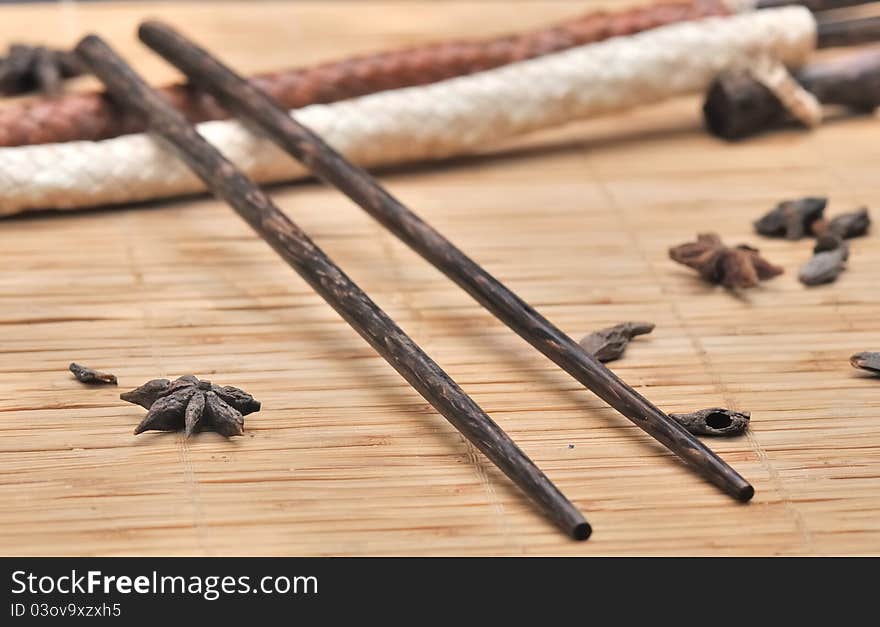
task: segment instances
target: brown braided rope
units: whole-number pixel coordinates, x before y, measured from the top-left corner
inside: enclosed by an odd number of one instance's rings
[[[617,36],[627,35],[673,23],[730,13],[726,0],[678,0],[616,12],[593,12],[556,25],[525,33],[480,41],[448,41],[361,56],[318,65],[256,76],[253,80],[287,108],[293,109],[316,103],[327,103],[391,89],[425,84],[476,72]],[[98,140],[144,131],[141,119],[118,108],[100,91],[11,104],[0,109],[0,147],[82,140]],[[194,123],[229,117],[213,98],[188,85],[177,84],[163,88],[164,95]]]

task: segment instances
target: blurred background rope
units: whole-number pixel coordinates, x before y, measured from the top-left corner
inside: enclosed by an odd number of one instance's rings
[[[333,104],[314,105],[295,111],[296,118],[358,164],[372,166],[436,159],[477,151],[505,138],[583,118],[704,90],[723,69],[765,56],[790,66],[799,66],[816,47],[816,21],[807,9],[791,7],[675,24],[428,85],[387,91]],[[86,207],[168,197],[203,190],[203,185],[160,141],[141,133],[95,142],[72,142],[0,149],[0,216],[30,209]],[[269,142],[232,120],[205,122],[198,127],[208,140],[253,178],[261,182],[290,180],[307,175],[303,168]]]
[[[252,79],[285,107],[293,109],[317,103],[328,103],[395,88],[427,84],[453,77],[485,70],[617,36],[628,35],[672,23],[726,14],[743,7],[743,0],[672,0],[653,5],[614,12],[593,12],[543,29],[480,41],[448,41],[345,59],[314,66],[260,75]],[[62,95],[58,97],[11,104],[0,108],[0,147],[82,140],[97,140],[144,131],[144,124],[137,116],[117,107],[101,92]],[[162,91],[193,123],[229,117],[210,95],[185,85],[171,85]]]

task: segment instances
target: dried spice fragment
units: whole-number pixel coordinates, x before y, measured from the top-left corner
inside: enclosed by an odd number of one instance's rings
[[[117,377],[112,374],[98,371],[73,362],[69,364],[69,369],[74,375],[77,380],[83,383],[92,384],[106,384],[117,385]]]
[[[20,93],[29,89],[28,85],[32,83],[33,77],[31,71],[34,66],[35,56],[35,50],[31,47],[14,44],[10,46],[8,56],[0,59],[0,95],[10,95]]]
[[[834,237],[840,239],[848,239],[862,236],[866,234],[870,226],[871,222],[867,207],[864,207],[856,211],[839,215],[831,220],[822,219],[815,222],[812,226],[812,230],[815,235],[820,238],[827,237]]]
[[[743,434],[747,429],[750,422],[750,412],[737,412],[721,408],[709,408],[686,414],[669,414],[670,418],[675,420],[693,434],[700,435],[723,436],[728,437]]]
[[[880,375],[880,352],[863,352],[854,355],[850,358],[850,362],[853,367],[861,369]]]
[[[835,281],[846,268],[846,264],[849,254],[848,246],[842,240],[829,236],[823,236],[817,243],[814,249],[814,257],[801,268],[798,279],[802,283],[808,286],[825,284]]]
[[[697,242],[690,242],[669,249],[670,258],[677,262],[697,270],[704,279],[712,283],[719,284],[731,289],[756,287],[761,281],[770,279],[783,273],[784,269],[769,262],[759,255],[759,250],[745,245],[740,245],[733,248],[726,247],[716,233],[698,234]]]
[[[73,52],[62,50],[55,50],[42,46],[34,46],[18,44],[11,44],[7,57],[0,57],[0,95],[16,95],[38,90],[47,95],[54,95],[59,92],[64,79],[84,74],[86,70]]]
[[[243,416],[260,410],[261,404],[243,390],[230,386],[218,386],[189,374],[172,381],[165,379],[152,380],[135,389],[120,395],[121,399],[148,409],[148,414],[135,429],[135,435],[149,430],[168,431],[184,430],[187,438],[197,430],[212,429],[227,437],[242,434],[244,426]]]
[[[790,200],[779,203],[776,207],[754,223],[754,227],[759,234],[771,237],[784,237],[790,240],[798,240],[811,233],[811,228],[814,222],[821,219],[827,204],[827,198],[815,197],[809,197],[796,200]]]
[[[708,128],[714,135],[729,140],[741,139],[767,128],[775,126],[787,118],[787,113],[784,106],[773,92],[754,78],[751,72],[743,67],[727,70],[718,75],[707,90],[703,107],[704,119]]]
[[[817,237],[816,242],[814,246],[813,253],[816,254],[827,251],[837,250],[844,245],[842,239],[828,233],[822,235]]]
[[[40,91],[46,95],[51,96],[57,95],[61,91],[62,81],[63,81],[60,67],[53,52],[42,47],[37,49],[33,70],[34,82],[38,86]]]
[[[580,345],[589,353],[602,362],[614,361],[622,356],[631,339],[639,335],[651,333],[655,327],[654,323],[640,322],[625,322],[620,324],[591,333],[580,340]]]

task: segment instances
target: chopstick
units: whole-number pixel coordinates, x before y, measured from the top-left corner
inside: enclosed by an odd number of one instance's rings
[[[192,82],[215,96],[225,107],[262,129],[270,139],[299,160],[322,180],[336,187],[403,241],[448,276],[493,314],[572,376],[689,464],[705,478],[738,500],[749,501],[755,490],[746,480],[702,443],[586,352],[575,342],[390,194],[367,172],[351,163],[314,133],[297,122],[265,93],[167,25],[153,20],[140,25],[139,34],[141,40],[182,71]]]
[[[532,499],[544,514],[575,539],[586,540],[592,529],[581,514],[499,426],[382,310],[294,223],[274,205],[270,198],[200,135],[193,126],[156,91],[148,86],[123,59],[98,37],[91,35],[80,41],[75,50],[106,87],[108,92],[118,103],[143,115],[150,130],[169,142],[183,161],[202,179],[215,195],[224,200],[293,268],[390,364],[434,407]]]

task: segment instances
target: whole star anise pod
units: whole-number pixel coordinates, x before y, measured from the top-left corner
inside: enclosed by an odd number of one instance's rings
[[[184,429],[187,438],[197,429],[211,428],[224,436],[242,435],[244,422],[243,416],[260,410],[261,405],[251,395],[236,387],[215,385],[208,381],[201,381],[193,375],[185,375],[172,382],[167,379],[154,379],[135,389],[120,395],[121,399],[148,409],[148,413],[134,431],[136,435],[148,430],[173,431]]]
[[[697,270],[704,279],[715,284],[720,284],[730,289],[756,287],[760,281],[769,279],[782,274],[784,270],[761,257],[758,250],[742,244],[732,248],[725,246],[717,233],[698,234],[697,242],[690,242],[672,248],[668,251],[672,260]]]

